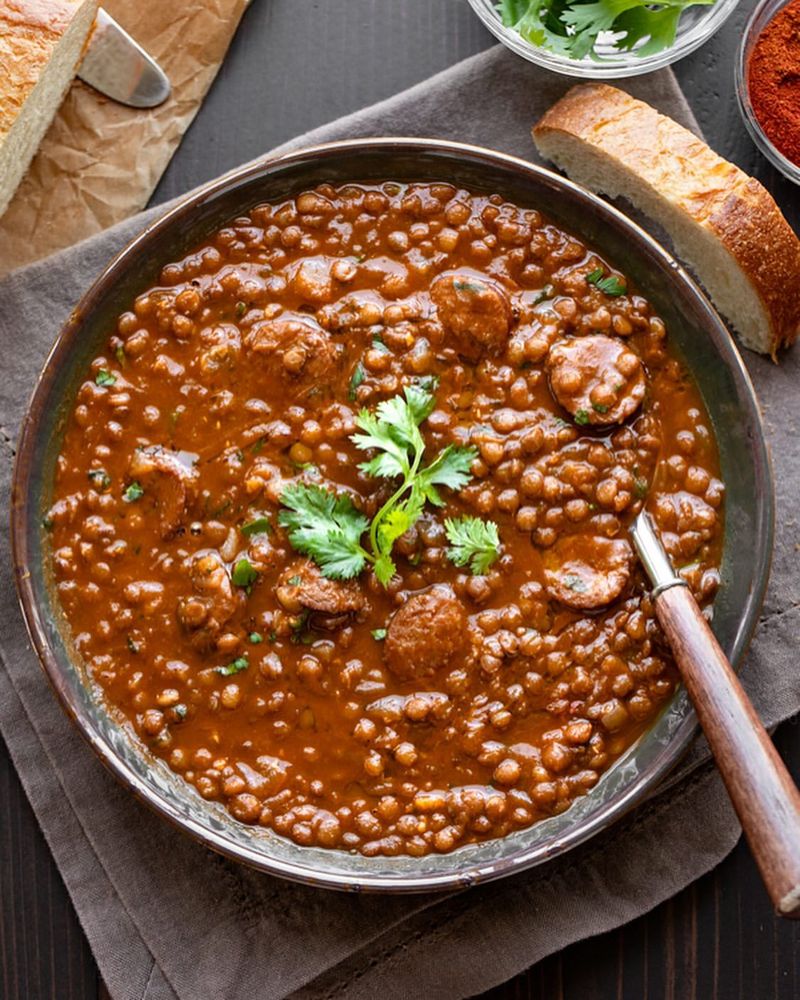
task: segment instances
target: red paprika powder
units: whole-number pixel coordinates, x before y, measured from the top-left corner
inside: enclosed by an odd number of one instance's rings
[[[755,116],[769,140],[791,163],[800,164],[800,0],[791,0],[768,23],[757,39],[750,55],[747,70],[750,101]]]

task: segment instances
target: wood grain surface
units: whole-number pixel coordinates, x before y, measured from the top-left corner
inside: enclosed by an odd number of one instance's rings
[[[154,201],[170,198],[305,130],[394,93],[493,43],[463,0],[254,0],[211,93],[159,186]],[[717,869],[647,915],[617,931],[572,946],[486,995],[491,1000],[794,1000],[800,997],[800,925],[776,918],[744,841]],[[105,995],[72,906],[3,746],[0,741],[0,1000],[104,1000]],[[718,151],[758,177],[775,196],[795,229],[800,229],[800,195],[761,158],[743,130],[733,91],[733,61],[743,23],[754,0],[743,0],[734,16],[710,43],[674,67],[705,134]],[[775,741],[796,782],[800,776],[800,727],[795,719],[780,728]]]
[[[800,918],[800,794],[692,594],[686,586],[670,586],[655,599],[656,615],[672,650],[682,678],[718,766],[775,910],[782,916]]]

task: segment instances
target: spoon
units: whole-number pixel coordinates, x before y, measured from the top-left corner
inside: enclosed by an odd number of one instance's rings
[[[800,919],[800,794],[685,581],[675,573],[649,514],[642,510],[632,526],[632,540],[653,587],[652,594],[656,616],[665,635],[771,899],[779,915]]]

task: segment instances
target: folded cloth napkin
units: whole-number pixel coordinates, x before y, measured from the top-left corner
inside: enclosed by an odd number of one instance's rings
[[[663,791],[607,832],[557,860],[504,881],[448,896],[383,897],[346,895],[298,886],[245,869],[209,852],[152,815],[109,776],[62,713],[27,642],[14,591],[7,537],[0,543],[0,728],[77,910],[107,986],[116,1000],[243,1000],[289,996],[359,998],[462,997],[486,990],[573,941],[613,928],[649,910],[716,865],[734,845],[740,832],[720,781],[700,743]],[[354,135],[420,135],[460,139],[535,159],[529,125],[569,84],[496,48],[470,59],[392,99],[306,135],[283,149]],[[794,601],[792,572],[797,534],[794,505],[800,467],[800,395],[796,391],[800,355],[795,351],[778,367],[749,354],[747,360],[765,406],[777,466],[779,538],[769,597],[744,673],[745,683],[764,721],[771,726],[800,710],[800,677],[793,664],[799,613]],[[0,485],[7,499],[14,440],[38,371],[68,310],[114,253],[161,210],[151,210],[0,282],[0,348],[3,358],[0,386]],[[697,127],[670,71],[629,81],[630,90],[690,127]]]

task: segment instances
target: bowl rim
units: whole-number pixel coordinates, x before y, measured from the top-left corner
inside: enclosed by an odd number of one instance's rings
[[[215,851],[258,870],[308,885],[337,889],[405,893],[462,888],[522,871],[579,845],[620,818],[653,791],[684,754],[699,726],[690,706],[663,749],[613,801],[602,803],[586,821],[554,840],[531,845],[512,856],[478,864],[468,856],[463,867],[431,875],[371,873],[368,869],[348,876],[273,857],[222,836],[208,824],[181,813],[163,792],[136,774],[105,739],[74,698],[49,641],[45,624],[47,609],[38,605],[30,570],[29,532],[37,513],[26,503],[35,466],[35,448],[46,404],[62,362],[67,360],[82,331],[83,317],[97,305],[137,253],[204,204],[279,168],[360,152],[440,154],[483,166],[505,167],[521,178],[533,176],[563,190],[618,224],[680,284],[702,316],[706,331],[741,391],[754,433],[752,442],[757,483],[762,484],[756,495],[758,539],[762,542],[752,588],[747,597],[731,652],[731,660],[737,667],[752,638],[767,587],[774,540],[774,483],[760,409],[750,377],[729,332],[703,292],[676,259],[642,228],[614,206],[566,178],[524,159],[478,146],[444,140],[409,137],[377,137],[334,141],[265,157],[227,173],[195,190],[146,226],[117,253],[83,295],[56,337],[35,383],[21,428],[12,478],[11,521],[12,558],[19,602],[31,642],[47,677],[65,711],[109,771],[139,799],[172,824]]]
[[[789,4],[792,0],[760,0],[750,14],[743,30],[734,64],[735,89],[737,104],[747,132],[758,150],[781,174],[794,183],[800,185],[800,164],[794,163],[775,146],[762,127],[754,111],[750,97],[750,87],[748,65],[748,57],[763,32],[782,9]],[[764,22],[759,23],[766,12],[770,12]]]
[[[632,52],[614,59],[592,61],[588,56],[579,60],[571,59],[529,42],[513,29],[505,26],[490,0],[468,0],[471,7],[488,31],[507,48],[524,59],[558,74],[572,78],[600,80],[631,78],[661,69],[689,55],[707,42],[724,24],[733,13],[741,0],[719,0],[707,6],[707,17],[691,28],[682,39],[678,39],[668,48],[644,57],[638,57]]]

